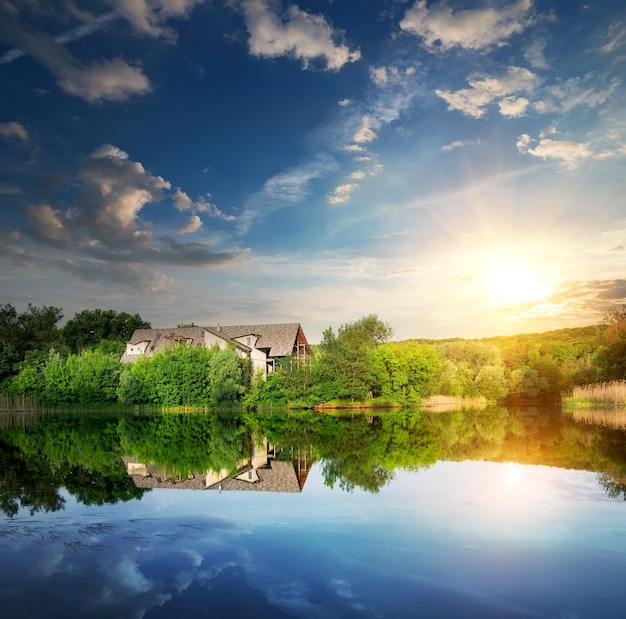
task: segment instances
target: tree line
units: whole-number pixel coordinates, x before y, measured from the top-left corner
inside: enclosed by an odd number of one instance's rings
[[[380,404],[416,405],[433,394],[462,398],[483,397],[492,401],[540,398],[558,398],[563,391],[580,384],[626,378],[626,309],[609,311],[600,325],[532,334],[478,339],[420,340],[392,341],[393,328],[373,314],[325,331],[313,357],[303,361],[286,357],[267,378],[251,376],[249,363],[239,357],[234,349],[192,349],[183,344],[130,364],[121,364],[120,357],[135,328],[151,328],[139,315],[100,309],[80,311],[61,328],[62,312],[61,308],[29,305],[27,310],[19,314],[11,304],[0,306],[0,389],[3,393],[34,395],[45,405],[104,403],[211,406],[237,401],[251,407],[291,405],[306,408],[320,403],[370,400]]]

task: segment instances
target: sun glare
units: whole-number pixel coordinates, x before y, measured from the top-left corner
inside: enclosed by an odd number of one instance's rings
[[[482,282],[487,293],[494,301],[506,304],[516,304],[541,300],[548,296],[554,289],[541,272],[521,263],[513,261],[499,262],[499,263],[487,268],[482,277]]]

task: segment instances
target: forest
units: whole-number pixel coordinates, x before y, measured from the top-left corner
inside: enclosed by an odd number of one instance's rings
[[[609,310],[600,324],[539,333],[472,339],[393,341],[393,327],[373,314],[325,331],[312,359],[304,363],[288,358],[266,379],[253,375],[247,362],[233,350],[193,349],[181,345],[132,364],[121,364],[120,357],[134,329],[151,327],[139,315],[100,309],[79,311],[61,327],[64,312],[58,307],[29,305],[26,311],[19,313],[11,303],[0,306],[0,391],[5,401],[23,401],[49,407],[94,404],[213,407],[234,402],[251,409],[273,406],[308,408],[324,403],[367,402],[370,406],[418,405],[433,394],[461,398],[481,398],[495,402],[557,400],[572,387],[626,378],[626,308]]]

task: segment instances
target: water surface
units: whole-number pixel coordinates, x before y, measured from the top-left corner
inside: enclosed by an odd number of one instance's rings
[[[102,418],[63,416],[4,431],[1,444],[5,477],[0,498],[0,595],[4,617],[390,617],[495,617],[596,618],[621,616],[626,600],[622,582],[626,566],[626,507],[620,482],[626,442],[622,430],[577,422],[549,409],[498,409],[436,415],[415,412],[373,416],[325,417],[280,413],[254,418],[244,415],[207,419],[109,416]],[[294,484],[280,491],[264,486],[277,462],[292,469]],[[205,468],[190,478],[189,462],[204,466],[203,457],[213,462],[216,470],[207,477]],[[142,462],[149,449],[156,461]],[[193,479],[199,489],[184,488]]]

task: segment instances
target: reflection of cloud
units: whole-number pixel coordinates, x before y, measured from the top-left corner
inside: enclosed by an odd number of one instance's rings
[[[190,563],[193,567],[198,567],[203,563],[203,558],[201,554],[197,550],[193,549],[186,549],[181,550],[182,555],[189,559]]]

